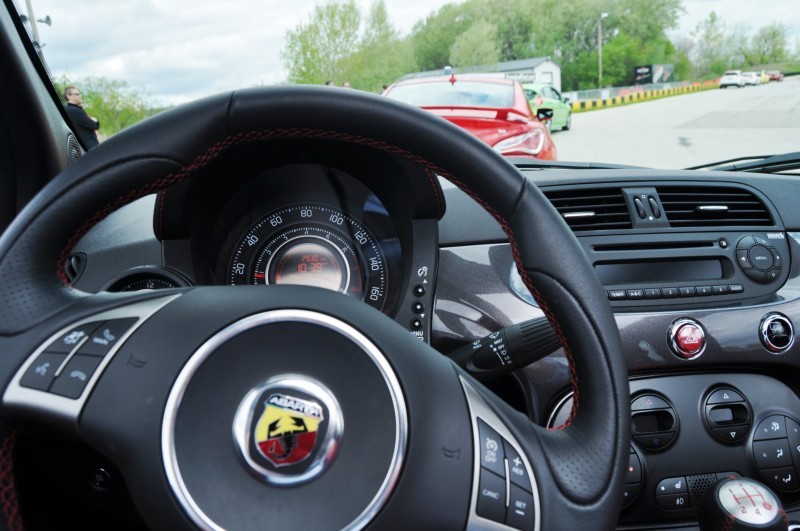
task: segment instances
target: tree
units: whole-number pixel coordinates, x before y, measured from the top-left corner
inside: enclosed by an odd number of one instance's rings
[[[449,60],[451,65],[458,67],[493,64],[500,60],[500,50],[497,41],[497,27],[486,20],[479,20],[457,37],[451,46]]]
[[[788,29],[785,25],[778,23],[773,23],[759,29],[753,37],[751,44],[751,51],[753,64],[765,64],[781,62],[785,60],[789,55],[788,48]]]
[[[343,61],[357,52],[358,37],[361,15],[355,0],[340,0],[316,6],[308,22],[300,25],[286,34],[284,49],[280,52],[289,73],[288,78],[290,82],[321,84],[328,80],[341,79],[341,69]]]
[[[451,48],[457,37],[470,27],[472,20],[468,10],[466,4],[446,4],[437,11],[428,16],[424,21],[417,22],[412,30],[411,39],[418,69],[423,71],[443,68],[449,64]]]

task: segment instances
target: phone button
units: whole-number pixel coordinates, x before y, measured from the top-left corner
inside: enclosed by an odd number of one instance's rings
[[[82,355],[75,355],[61,371],[51,387],[50,392],[56,394],[70,398],[78,398],[82,393],[102,359],[101,357]]]

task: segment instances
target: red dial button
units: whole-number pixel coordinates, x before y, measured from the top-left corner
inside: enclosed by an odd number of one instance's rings
[[[674,353],[680,357],[686,359],[692,359],[700,355],[703,351],[706,345],[705,333],[698,323],[687,319],[683,319],[674,323],[670,329],[670,345]]]

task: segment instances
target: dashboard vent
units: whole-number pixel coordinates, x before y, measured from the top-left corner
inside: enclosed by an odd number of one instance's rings
[[[616,188],[584,188],[567,190],[543,190],[545,195],[574,231],[630,229],[632,225],[627,205],[620,189]]]
[[[733,187],[707,187],[683,186],[681,187],[658,187],[657,190],[669,223],[673,227],[747,226],[773,226],[773,221],[768,209],[759,198],[747,190]]]

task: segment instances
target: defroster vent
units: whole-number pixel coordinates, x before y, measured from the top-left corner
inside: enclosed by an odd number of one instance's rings
[[[769,211],[762,201],[753,193],[743,188],[724,186],[689,186],[669,187],[657,187],[658,194],[671,227],[757,226],[773,226],[774,223]]]
[[[545,195],[564,218],[573,231],[604,230],[631,229],[632,225],[629,212],[620,188],[574,188],[567,190],[543,190]]]

